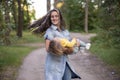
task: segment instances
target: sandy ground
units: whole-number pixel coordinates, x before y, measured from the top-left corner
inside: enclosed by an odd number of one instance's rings
[[[113,77],[113,76],[106,66],[100,59],[93,55],[88,51],[83,51],[83,50],[78,53],[73,55],[69,55],[69,59],[71,63],[71,64],[75,70],[81,77],[82,79],[80,80],[116,80]],[[45,49],[43,44],[42,43],[43,48],[39,48],[33,51],[27,56],[26,57],[23,62],[23,63],[20,68],[19,70],[19,74],[18,75],[17,80],[44,80],[44,66],[46,54]],[[71,33],[72,35],[72,36],[80,38],[80,39],[85,41],[86,42],[90,42],[90,40],[89,40],[91,36],[95,36],[95,34],[90,34],[82,35],[78,33],[74,34],[75,33]],[[77,80],[79,79],[75,79],[73,80]]]

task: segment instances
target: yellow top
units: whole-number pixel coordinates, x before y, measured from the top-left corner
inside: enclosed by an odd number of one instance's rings
[[[77,42],[75,38],[74,38],[70,41],[64,38],[60,38],[60,42],[63,47],[73,47]]]

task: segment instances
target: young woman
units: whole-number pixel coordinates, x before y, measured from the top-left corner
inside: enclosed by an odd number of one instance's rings
[[[62,56],[57,56],[50,53],[48,50],[51,39],[52,40],[56,37],[62,38],[66,38],[66,39],[70,40],[71,38],[69,34],[68,30],[65,29],[65,23],[64,21],[61,13],[60,10],[56,9],[52,9],[54,10],[49,11],[44,17],[38,20],[31,25],[30,25],[29,29],[30,28],[38,27],[34,29],[33,32],[35,33],[44,34],[46,48],[47,54],[45,66],[45,79],[48,80],[71,80],[73,78],[77,78],[81,79],[80,78],[71,67],[71,65],[69,63],[68,58],[66,54],[60,55]]]

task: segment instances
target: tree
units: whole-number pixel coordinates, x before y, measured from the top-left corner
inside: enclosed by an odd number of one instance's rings
[[[110,47],[120,48],[120,34],[119,36],[120,32],[120,22],[119,24],[120,18],[120,6],[119,8],[120,4],[119,0],[104,0],[104,1],[101,6],[100,9],[99,16],[98,16],[101,20],[101,24],[102,24],[99,28],[102,30],[100,31],[99,32],[99,36],[103,38],[99,38],[103,41],[107,43],[105,44]]]
[[[64,0],[64,4],[62,8],[61,9],[63,13],[64,11],[63,15],[65,18],[66,24],[67,22],[67,26],[70,30],[77,31],[81,31],[85,28],[83,27],[84,25],[84,17],[82,16],[86,16],[84,14],[85,11],[83,7],[82,1],[76,0]]]
[[[18,16],[17,18],[18,14],[17,7],[15,7],[19,5],[15,4],[18,2],[15,0],[13,0],[12,3],[12,11],[11,12],[13,16],[13,19],[15,27],[18,27]]]
[[[23,28],[22,21],[22,11],[21,4],[21,0],[17,0],[18,2],[18,22],[17,35],[18,37],[22,37],[22,26]]]
[[[85,24],[84,28],[86,33],[88,33],[88,0],[84,0],[86,1],[85,8]]]
[[[22,30],[26,28],[27,28],[27,27],[29,24],[31,19],[34,18],[34,11],[30,11],[29,8],[29,4],[30,6],[32,2],[30,2],[26,0],[0,0],[0,45],[9,45],[11,42],[13,38],[12,39],[10,33],[13,29],[14,30],[16,31],[16,35],[19,37],[22,37]]]
[[[47,0],[47,13],[51,8],[51,2],[50,4],[51,0]]]
[[[54,8],[56,8],[56,2],[59,0],[54,0]]]
[[[0,37],[1,35],[0,39],[1,37],[0,42],[2,44],[9,45],[11,43],[9,38],[10,38],[9,34],[10,35],[11,28],[10,27],[10,17],[9,12],[10,14],[10,8],[7,8],[11,6],[10,5],[9,3],[8,5],[9,1],[4,1],[2,2],[1,2],[0,6],[1,10],[0,11],[0,17],[1,15],[0,20],[1,25],[0,26]],[[4,11],[4,15],[3,13]]]

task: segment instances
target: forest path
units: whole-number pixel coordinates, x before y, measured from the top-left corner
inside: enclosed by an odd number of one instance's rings
[[[80,51],[80,52],[74,55],[69,55],[69,59],[76,72],[80,75],[82,79],[80,80],[114,80],[111,73],[107,68],[105,65],[100,59],[93,55],[88,51]],[[44,44],[39,44],[40,45],[42,45],[42,48],[39,48],[33,51],[27,56],[26,57],[23,62],[23,63],[20,68],[19,70],[19,74],[17,78],[17,80],[45,80],[44,75],[44,68],[46,53]],[[71,33],[72,36],[75,37],[79,38],[84,41],[86,42],[90,42],[90,38],[93,36],[95,36],[95,34],[83,34],[85,35],[78,33]],[[34,44],[29,44],[31,45],[27,44],[30,46],[34,46],[36,45]],[[77,80],[79,79],[75,79],[73,80]],[[37,47],[38,45],[38,44],[36,44]]]

